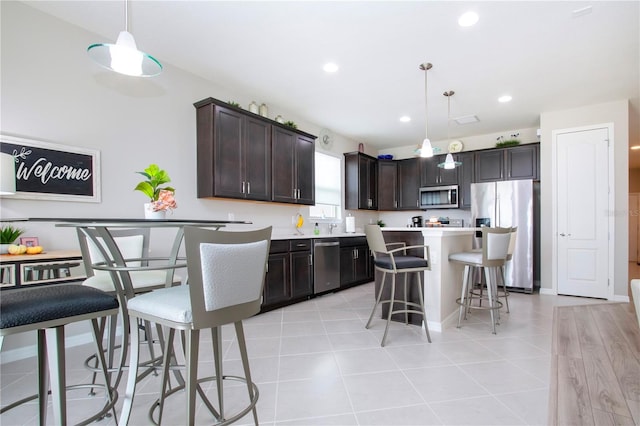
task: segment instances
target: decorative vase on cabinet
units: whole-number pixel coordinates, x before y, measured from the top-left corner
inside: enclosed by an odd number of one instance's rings
[[[144,206],[145,219],[165,219],[166,217],[166,210],[156,211],[153,210],[153,203],[145,203]]]

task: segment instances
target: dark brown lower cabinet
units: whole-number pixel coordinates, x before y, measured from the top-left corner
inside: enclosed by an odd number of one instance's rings
[[[373,261],[366,241],[366,237],[346,237],[340,239],[340,288],[344,288],[373,281]]]
[[[311,250],[311,239],[300,239],[298,240],[272,240],[268,262],[268,268],[265,279],[262,308],[263,312],[309,298],[313,293],[313,280]]]

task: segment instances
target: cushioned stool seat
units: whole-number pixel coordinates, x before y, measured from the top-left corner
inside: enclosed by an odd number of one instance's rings
[[[0,349],[5,336],[22,332],[34,330],[38,330],[38,366],[40,423],[45,424],[48,390],[47,358],[50,368],[51,393],[53,397],[56,424],[67,424],[66,413],[66,399],[64,341],[64,325],[84,320],[92,320],[94,338],[105,382],[108,383],[97,319],[105,316],[117,314],[119,306],[117,299],[97,289],[76,285],[50,285],[23,289],[4,290],[0,299]],[[102,416],[113,407],[117,396],[116,391],[108,389],[105,393],[106,401],[101,411],[82,423],[90,422]],[[1,413],[36,397],[31,396],[2,408]],[[71,387],[81,387],[84,385],[76,385]]]

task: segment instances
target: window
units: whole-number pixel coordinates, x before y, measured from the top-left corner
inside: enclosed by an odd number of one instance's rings
[[[341,159],[325,154],[319,152],[315,152],[315,206],[309,207],[309,214],[310,218],[332,221],[339,220],[341,217],[342,204],[341,206]]]

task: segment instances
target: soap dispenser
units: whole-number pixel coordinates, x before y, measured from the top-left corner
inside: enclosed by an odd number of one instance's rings
[[[319,235],[320,233],[319,227],[317,222],[316,224],[315,222],[313,233],[314,231],[314,235]]]

